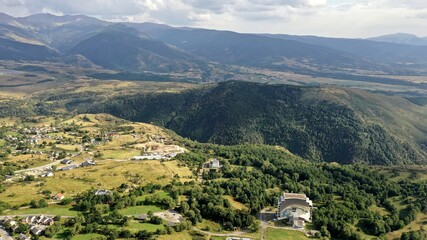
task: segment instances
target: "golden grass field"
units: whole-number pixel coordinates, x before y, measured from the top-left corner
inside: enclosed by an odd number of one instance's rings
[[[43,179],[39,182],[19,183],[15,183],[7,186],[7,190],[0,194],[0,199],[13,205],[20,205],[24,203],[28,203],[33,199],[37,200],[43,198],[43,195],[37,193],[43,190],[49,190],[53,193],[64,191],[66,196],[73,196],[78,193],[91,189],[111,189],[116,188],[123,183],[135,183],[144,185],[151,182],[155,183],[164,184],[169,183],[176,174],[181,177],[181,181],[191,181],[192,172],[186,167],[178,167],[176,160],[166,164],[159,161],[150,161],[130,161],[126,162],[106,161],[100,161],[96,166],[82,168],[66,171],[57,171],[53,177]]]
[[[412,222],[403,228],[397,231],[396,231],[386,234],[386,236],[388,240],[392,240],[400,238],[401,234],[405,232],[411,231],[416,231],[420,230],[420,228],[424,227],[424,229],[426,228],[427,224],[427,214],[423,213],[419,213],[421,214],[418,214],[416,219]]]
[[[232,196],[226,195],[223,196],[223,197],[228,200],[231,204],[231,206],[235,209],[243,210],[247,210],[248,208],[243,204],[235,200]]]
[[[34,154],[27,154],[25,155],[15,155],[17,156],[11,155],[9,156],[7,161],[13,163],[17,164],[22,167],[26,166],[30,168],[35,167],[46,165],[46,164],[51,163],[50,159],[49,161],[46,154],[40,154],[42,155]]]
[[[170,239],[177,240],[191,240],[193,239],[188,231],[182,231],[184,232],[175,233],[172,235],[162,235],[157,238],[157,240],[172,240]]]

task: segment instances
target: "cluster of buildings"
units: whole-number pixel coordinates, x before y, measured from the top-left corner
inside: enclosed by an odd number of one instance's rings
[[[4,226],[8,229],[9,229],[13,232],[17,232],[19,229],[19,224],[25,224],[30,226],[30,231],[32,234],[37,236],[42,234],[45,229],[49,226],[53,225],[55,222],[53,218],[47,216],[41,215],[37,216],[28,216],[21,219],[20,223],[16,220],[11,218],[7,218],[3,219],[2,224]],[[21,234],[17,239],[32,239],[26,235],[22,233]]]
[[[168,160],[173,158],[179,153],[148,153],[146,154],[132,157],[131,160]]]
[[[82,163],[78,165],[74,164],[72,164],[72,161],[68,159],[64,159],[64,160],[60,162],[67,165],[57,170],[64,171],[66,171],[75,169],[79,167],[85,167],[92,166],[96,165],[95,161],[94,161],[90,159],[86,159],[85,162]]]

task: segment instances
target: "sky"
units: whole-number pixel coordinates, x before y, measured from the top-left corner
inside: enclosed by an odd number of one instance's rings
[[[111,21],[151,22],[162,23],[174,26],[184,26],[237,31],[251,33],[277,33],[301,35],[312,35],[334,37],[340,37],[363,38],[400,32],[414,34],[420,36],[427,36],[427,0],[269,0],[237,0],[233,1],[223,0],[0,0],[0,11],[13,16],[18,17],[39,13],[49,13],[58,15],[73,14],[83,14]]]

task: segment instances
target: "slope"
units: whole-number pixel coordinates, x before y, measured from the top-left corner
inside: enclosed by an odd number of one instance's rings
[[[197,69],[204,66],[203,61],[185,52],[167,45],[161,42],[136,33],[133,29],[122,26],[109,27],[97,34],[87,39],[80,42],[69,51],[69,54],[81,54],[96,64],[106,68],[134,71],[162,71],[166,72],[173,71],[188,71],[192,69]]]
[[[29,61],[35,60],[39,61],[52,60],[58,56],[57,52],[43,45],[33,44],[26,43],[0,37],[0,59],[3,60],[31,60]]]
[[[417,162],[427,162],[427,152],[420,146],[427,141],[427,124],[423,119],[427,118],[426,109],[411,103],[403,99],[370,94],[362,91],[327,88],[311,88],[280,85],[266,85],[243,82],[225,82],[212,87],[180,93],[134,95],[117,97],[91,105],[86,109],[79,109],[83,112],[105,112],[127,119],[155,123],[169,128],[186,137],[200,141],[224,144],[257,143],[280,145],[299,155],[313,160],[345,163],[362,162],[373,164],[391,164]]]
[[[23,25],[27,26],[33,30],[39,39],[42,39],[51,46],[61,51],[68,51],[79,42],[99,32],[102,28],[112,24],[101,20],[83,15],[71,15],[57,16],[49,14],[38,14],[16,19]]]
[[[361,39],[331,38],[312,36],[298,36],[282,34],[266,34],[262,36],[296,41],[330,48],[360,57],[368,60],[393,66],[394,67],[385,67],[384,70],[395,73],[405,73],[409,69],[417,67],[425,67],[427,64],[427,46],[421,46],[409,45],[386,42],[380,42]],[[399,67],[398,70],[394,68]]]
[[[156,38],[185,50],[191,53],[219,63],[242,65],[286,70],[290,70],[299,68],[322,67],[331,67],[374,68],[375,64],[353,56],[347,53],[338,51],[331,48],[314,45],[290,40],[277,39],[251,34],[242,34],[234,32],[186,28],[173,28],[162,25],[148,24],[143,24],[137,25],[133,24],[132,26],[141,31],[146,32]]]

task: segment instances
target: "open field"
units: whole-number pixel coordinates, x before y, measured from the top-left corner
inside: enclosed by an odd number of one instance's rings
[[[128,224],[125,228],[132,232],[137,232],[143,230],[145,230],[149,232],[154,232],[158,229],[164,229],[164,225],[163,224],[157,225],[149,223],[142,223],[135,221],[131,221],[130,220],[129,225]]]
[[[309,239],[309,238],[305,236],[302,232],[290,230],[279,229],[271,228],[267,228],[266,233],[266,239],[269,240],[305,240]]]
[[[377,167],[380,173],[384,174],[394,180],[397,181],[404,179],[410,180],[413,181],[427,181],[427,166],[412,165],[406,165],[404,166],[397,166]]]
[[[378,205],[373,205],[369,207],[369,210],[375,212],[376,212],[383,216],[388,215],[389,213],[385,208],[377,206]]]
[[[180,176],[182,181],[189,181],[187,177],[192,175],[188,168],[184,167],[181,169],[178,167],[168,167],[159,161],[151,160],[144,161],[131,161],[127,162],[101,161],[96,165],[91,167],[82,168],[66,171],[57,171],[53,177],[42,179],[42,184],[39,182],[17,183],[7,186],[7,190],[0,194],[0,199],[13,205],[18,205],[29,202],[33,199],[37,200],[43,198],[43,195],[37,193],[43,190],[50,190],[52,193],[64,191],[66,195],[71,197],[78,193],[91,189],[112,189],[117,187],[124,183],[137,183],[143,185],[152,182],[152,183],[167,184],[176,175]],[[174,170],[179,168],[179,172]]]
[[[94,239],[98,237],[102,237],[104,235],[96,234],[79,234],[81,235],[77,235],[73,237],[72,236],[72,240],[89,240]]]
[[[75,151],[77,147],[77,151],[78,149],[79,151],[80,147],[79,145],[62,144],[61,144],[57,144],[56,146],[55,144],[55,149],[58,151],[62,151],[77,152]]]
[[[157,238],[157,240],[172,240],[170,239],[177,240],[192,240],[192,238],[188,231],[182,231],[184,232],[175,233],[172,235],[162,235]]]
[[[47,207],[43,208],[30,208],[15,210],[5,212],[5,214],[10,215],[16,215],[35,214],[46,214],[50,215],[69,216],[77,216],[77,212],[71,210],[71,206],[65,206],[53,204],[51,204]]]
[[[48,160],[46,154],[37,155],[35,154],[27,154],[23,155],[19,155],[13,156],[15,155],[10,155],[7,160],[8,162],[12,162],[17,164],[23,168],[28,168],[42,166],[52,162],[53,161]]]
[[[400,230],[388,233],[386,236],[388,240],[392,240],[400,238],[400,237],[403,232],[414,231],[420,230],[423,226],[425,230],[425,228],[427,225],[427,214],[419,213],[421,214],[418,214],[415,220],[408,225],[401,229]]]
[[[203,220],[202,222],[197,224],[197,228],[201,230],[207,231],[216,232],[220,231],[220,224],[217,223],[209,220]]]
[[[245,205],[235,200],[234,199],[233,197],[228,195],[224,195],[223,197],[228,200],[231,204],[232,207],[236,209],[243,210],[249,209],[245,206]]]
[[[128,149],[121,149],[119,150],[103,150],[102,153],[103,154],[102,159],[110,159],[119,160],[130,159],[135,156],[141,155],[141,152],[136,150]]]
[[[143,205],[145,206],[137,206],[129,207],[119,210],[119,214],[120,213],[123,215],[133,215],[146,214],[150,211],[152,212],[156,212],[163,211],[162,209],[156,206],[147,205],[149,206]]]

